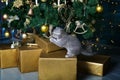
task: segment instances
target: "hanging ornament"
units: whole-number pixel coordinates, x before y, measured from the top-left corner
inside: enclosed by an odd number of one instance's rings
[[[58,7],[56,2],[53,2],[52,4],[53,8],[57,8]]]
[[[30,19],[28,18],[27,17],[24,23],[24,26],[26,26],[30,24]]]
[[[7,38],[11,35],[10,34],[7,30],[5,33],[5,37]]]
[[[72,6],[68,6],[64,4],[60,4],[60,6],[58,6],[58,13],[60,16],[62,20],[65,24],[65,29],[67,33],[70,33],[70,26],[72,22],[73,21],[71,21],[73,17],[73,14],[74,10],[70,7]]]
[[[48,32],[49,27],[47,26],[49,25],[42,25],[41,27],[41,31],[46,33],[47,32]]]
[[[47,0],[41,0],[41,2],[47,2]]]
[[[75,21],[76,27],[74,31],[74,33],[79,34],[84,34],[88,31],[86,30],[85,29],[86,24],[84,23],[79,22],[81,21]],[[82,32],[79,32],[78,29],[82,29]]]
[[[22,34],[22,39],[26,39],[27,38],[27,34],[25,33]]]
[[[7,18],[8,23],[8,27],[10,27],[11,22],[15,20],[19,20],[19,18],[16,14],[15,16],[9,16],[8,20]]]
[[[30,7],[30,8],[28,12],[28,15],[31,16],[33,15],[33,9],[32,11],[33,5],[31,2]]]
[[[21,0],[15,0],[13,4],[13,7],[19,8],[19,7],[23,6],[23,1]]]
[[[4,14],[3,17],[3,19],[7,20],[8,19],[8,15],[6,14]]]
[[[102,6],[98,4],[96,8],[96,10],[99,14],[100,13],[103,11],[103,7]]]
[[[61,0],[57,0],[57,4],[58,12],[60,8],[65,8],[66,4],[64,3],[65,4],[61,3]]]
[[[28,15],[31,16],[33,15],[33,11],[31,7],[28,12]]]

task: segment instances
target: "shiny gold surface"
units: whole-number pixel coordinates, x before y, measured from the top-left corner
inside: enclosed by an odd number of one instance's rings
[[[17,50],[15,49],[0,49],[0,60],[1,62],[0,61],[1,65],[0,67],[3,68],[17,67]]]
[[[23,72],[31,72],[39,70],[38,69],[38,60],[40,56],[41,52],[42,54],[42,49],[38,48],[34,48],[30,47],[31,48],[27,47],[22,47],[21,49],[20,47],[19,56],[18,63],[20,71]]]
[[[76,80],[77,71],[76,67],[77,69],[77,58],[66,58],[64,57],[66,53],[67,52],[62,50],[60,51],[52,52],[48,54],[47,53],[45,57],[45,55],[40,57],[39,60],[39,73],[38,71],[39,75],[39,80]]]
[[[35,41],[45,52],[46,53],[47,53],[58,50],[63,49],[59,47],[49,41],[49,39],[47,39],[40,37],[36,35],[34,35],[35,37]]]
[[[96,75],[103,76],[105,73],[107,69],[105,68],[107,68],[110,57],[108,56],[100,55],[97,55],[93,56],[79,56],[78,59],[78,63],[77,61],[78,65],[77,63],[78,68],[78,72],[85,73],[93,74]]]

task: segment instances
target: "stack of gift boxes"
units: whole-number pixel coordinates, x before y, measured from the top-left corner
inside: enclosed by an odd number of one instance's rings
[[[0,46],[0,68],[3,68],[18,67],[21,73],[31,72],[38,71],[39,75],[39,80],[76,80],[77,78],[77,73],[88,73],[96,75],[103,76],[107,69],[105,68],[107,68],[110,57],[109,56],[101,55],[87,56],[79,55],[78,57],[66,58],[65,59],[66,50],[57,46],[49,41],[48,39],[42,38],[36,35],[33,35],[33,36],[35,39],[35,43],[39,45],[35,47],[29,46],[22,46],[19,48],[11,49],[10,46],[6,45],[8,46],[4,45]]]

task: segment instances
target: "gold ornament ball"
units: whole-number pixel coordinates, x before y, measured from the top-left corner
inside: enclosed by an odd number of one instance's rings
[[[41,27],[41,31],[44,32],[48,32],[49,27],[46,25],[42,25]]]
[[[47,2],[47,0],[41,0],[41,2]]]
[[[7,30],[5,33],[5,37],[9,37],[10,35],[10,34]]]
[[[101,13],[103,11],[103,7],[101,5],[97,5],[96,10],[97,12]]]
[[[23,33],[22,36],[23,39],[26,39],[27,38],[27,34]]]
[[[4,14],[3,17],[3,19],[8,19],[8,15],[6,14]]]

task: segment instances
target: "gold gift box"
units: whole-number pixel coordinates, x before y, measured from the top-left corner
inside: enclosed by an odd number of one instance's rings
[[[78,72],[82,73],[86,73],[100,76],[103,76],[107,70],[107,67],[109,62],[110,56],[101,55],[87,56],[80,55],[79,57],[78,55],[78,59],[77,66]]]
[[[18,64],[20,71],[21,72],[25,73],[26,72],[33,72],[38,70],[38,60],[40,56],[41,52],[42,54],[42,49],[38,47],[30,47],[24,46],[20,48],[19,51],[19,56],[18,63],[20,64]]]
[[[46,53],[47,53],[58,50],[63,49],[54,44],[49,41],[50,40],[42,37],[40,37],[36,35],[34,35],[35,39],[35,43],[37,43],[45,52]]]
[[[76,80],[76,76],[77,72],[76,73],[77,62],[77,58],[73,57],[75,58],[65,58],[66,51],[64,50],[59,50],[61,51],[52,52],[48,54],[41,54],[40,58],[39,59],[39,71],[38,69],[39,73],[38,71],[39,75],[39,80]]]
[[[0,68],[6,68],[17,67],[17,60],[18,56],[17,53],[17,49],[10,49],[10,45],[1,45],[0,50]]]

